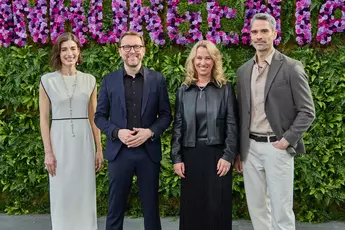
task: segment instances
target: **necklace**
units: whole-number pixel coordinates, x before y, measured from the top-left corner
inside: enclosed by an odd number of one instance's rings
[[[77,72],[76,71],[75,78],[75,79],[72,85],[72,91],[70,94],[68,91],[66,83],[62,74],[61,72],[60,75],[64,85],[65,92],[69,100],[69,104],[70,120],[71,124],[72,136],[75,137],[74,127],[73,120],[73,115],[72,104],[74,97],[75,92],[78,81],[77,74]]]
[[[204,91],[203,90],[207,87],[205,86],[197,86],[199,89],[200,90],[199,95],[200,100],[202,97],[202,95]]]

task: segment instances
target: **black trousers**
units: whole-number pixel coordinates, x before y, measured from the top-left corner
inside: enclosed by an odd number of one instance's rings
[[[106,230],[122,230],[123,226],[124,214],[128,197],[131,187],[134,173],[137,177],[139,191],[139,195],[143,210],[145,230],[161,230],[161,226],[159,214],[159,201],[158,197],[159,181],[159,174],[160,164],[152,161],[146,152],[145,148],[142,146],[135,148],[129,148],[123,146],[115,159],[108,163],[109,192],[108,203],[108,214],[106,224]]]
[[[185,179],[181,179],[181,192],[180,223],[180,230],[232,230],[232,169],[224,176],[220,178],[217,174],[217,164],[223,153],[224,145],[217,145],[209,146],[205,144],[205,141],[197,140],[196,147],[190,148],[183,148],[182,152],[185,165]]]

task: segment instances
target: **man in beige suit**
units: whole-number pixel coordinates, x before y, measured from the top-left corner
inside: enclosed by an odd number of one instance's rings
[[[271,15],[261,13],[253,16],[251,23],[251,41],[256,51],[256,55],[237,70],[238,84],[238,99],[240,119],[240,154],[235,161],[235,167],[237,171],[243,173],[248,207],[254,230],[295,230],[295,218],[293,210],[293,195],[294,157],[295,153],[304,153],[305,149],[302,138],[303,134],[310,126],[315,116],[315,111],[310,89],[308,85],[306,74],[301,63],[282,54],[273,48],[273,43],[277,36],[275,19]]]

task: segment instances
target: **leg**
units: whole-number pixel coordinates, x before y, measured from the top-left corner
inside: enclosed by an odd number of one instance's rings
[[[263,164],[262,158],[264,153],[262,147],[262,143],[258,143],[253,140],[250,140],[250,144],[248,156],[245,162],[243,162],[243,168],[244,182],[246,194],[247,203],[252,223],[255,230],[272,230],[271,217],[271,213],[270,204],[266,182],[266,175]]]
[[[134,172],[134,163],[131,159],[132,154],[133,156],[133,151],[125,147],[120,150],[120,151],[117,157],[112,161],[108,163],[109,190],[108,199],[108,214],[106,224],[106,230],[123,230],[123,225],[124,215],[126,204],[131,187],[132,180]]]
[[[159,196],[158,192],[159,186],[159,174],[160,164],[152,161],[146,152],[145,148],[137,148],[136,151],[137,156],[136,171],[138,182],[139,191],[139,195],[142,205],[144,217],[144,222],[145,230],[161,230],[161,226],[159,212]]]
[[[272,210],[272,218],[274,230],[295,230],[295,218],[293,210],[293,189],[294,167],[294,158],[290,155],[284,150],[280,150],[273,147],[271,143],[267,143],[267,158],[265,161],[265,165],[268,188],[270,195],[271,204]]]
[[[200,148],[200,143],[196,141],[196,146],[191,148],[183,148],[183,160],[185,167],[185,178],[181,178],[180,209],[180,219],[179,230],[185,230],[194,229],[203,230],[203,227],[207,227],[205,223],[207,223],[210,217],[206,219],[206,215],[205,204],[206,200],[205,198],[206,194],[204,177],[205,173],[205,167],[204,158],[199,156],[206,156],[197,150]]]

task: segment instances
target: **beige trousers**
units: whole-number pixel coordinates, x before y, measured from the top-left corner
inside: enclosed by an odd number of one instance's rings
[[[293,210],[293,191],[294,169],[294,158],[284,150],[280,150],[274,147],[272,143],[258,142],[250,139],[250,145],[247,159],[243,163],[243,172],[247,203],[254,230],[295,230],[295,218]]]

